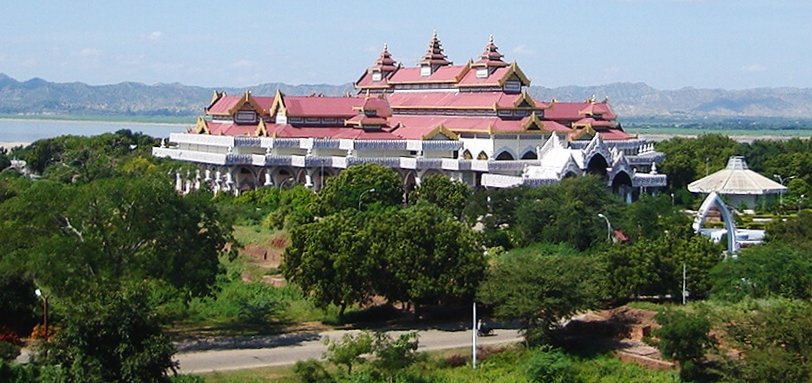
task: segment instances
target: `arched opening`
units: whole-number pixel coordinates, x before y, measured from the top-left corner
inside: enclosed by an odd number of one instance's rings
[[[586,171],[590,174],[601,175],[599,176],[606,177],[607,173],[608,164],[605,158],[601,154],[596,154],[588,162]]]
[[[523,154],[521,158],[523,160],[533,160],[538,159],[537,156],[537,154],[535,150],[529,150]]]
[[[462,158],[466,160],[472,160],[473,158],[472,153],[468,150],[466,149],[463,153]]]
[[[255,175],[251,168],[244,167],[239,167],[235,175],[235,180],[237,188],[241,191],[253,190],[257,188],[257,180]]]
[[[409,193],[415,189],[417,185],[416,182],[416,173],[413,171],[408,171],[403,174],[403,179],[404,201],[406,203],[410,202],[408,200]]]
[[[488,160],[489,157],[488,156],[484,151],[482,151],[478,154],[477,159],[480,160]]]
[[[578,175],[574,172],[572,171],[568,171],[564,174],[563,179],[573,178],[577,176]]]
[[[278,170],[273,178],[273,184],[278,187],[290,187],[295,184],[295,180],[292,173],[287,169],[283,168]]]
[[[322,167],[313,170],[312,182],[315,190],[319,190],[323,189],[329,179],[334,176],[331,169]]]
[[[631,203],[633,198],[633,191],[631,179],[629,175],[625,171],[621,171],[615,175],[612,181],[612,185],[611,185],[613,192],[623,197],[623,198],[627,203]]]
[[[504,151],[500,153],[496,158],[497,161],[510,160],[514,160],[514,158],[512,154],[507,151]]]

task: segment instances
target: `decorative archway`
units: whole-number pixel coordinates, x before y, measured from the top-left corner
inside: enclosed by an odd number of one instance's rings
[[[632,183],[631,178],[628,173],[624,171],[619,171],[613,178],[611,182],[612,191],[617,194],[622,196],[627,203],[632,203]]]
[[[291,170],[287,168],[279,168],[274,171],[273,180],[273,184],[278,187],[292,187],[295,183],[295,179]]]
[[[594,154],[587,164],[586,172],[590,174],[595,174],[604,177],[608,174],[607,173],[608,163],[603,155],[599,154]]]
[[[483,151],[482,151],[478,154],[477,159],[478,160],[488,160],[489,158],[487,154]]]
[[[499,154],[496,158],[497,161],[509,160],[513,160],[515,159],[513,155],[509,152],[508,151],[504,151],[500,153]]]
[[[735,222],[731,213],[722,199],[716,192],[711,192],[703,202],[698,211],[692,226],[695,232],[699,233],[702,226],[711,208],[715,207],[719,210],[725,225],[727,232],[727,252],[726,257],[729,256],[736,259],[739,246],[736,237],[736,229]]]
[[[234,178],[236,182],[236,186],[240,191],[244,191],[253,190],[257,188],[257,177],[252,168],[246,167],[240,167],[236,169],[234,174]]]
[[[521,158],[523,160],[534,160],[538,159],[537,156],[537,154],[535,150],[529,150],[523,154]]]
[[[473,156],[471,152],[467,149],[463,151],[462,158],[466,160],[472,160],[473,158]]]

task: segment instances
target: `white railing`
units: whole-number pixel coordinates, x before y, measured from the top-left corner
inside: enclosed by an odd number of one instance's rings
[[[486,174],[482,174],[481,181],[482,186],[490,187],[505,188],[517,186],[523,184],[524,180],[521,176],[512,176],[484,173]]]
[[[230,136],[221,136],[201,134],[181,133],[170,133],[169,142],[184,143],[202,145],[206,145],[226,147],[234,147],[234,137]]]
[[[172,148],[164,148],[154,147],[152,151],[153,156],[163,158],[169,158],[177,160],[189,161],[193,162],[211,164],[222,165],[226,165],[226,154],[211,153],[194,151],[189,151]]]
[[[632,180],[632,187],[663,187],[667,185],[667,176],[663,174],[642,174],[638,173],[633,175]]]

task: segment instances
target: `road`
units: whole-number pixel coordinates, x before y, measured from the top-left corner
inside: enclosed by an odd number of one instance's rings
[[[287,341],[282,345],[260,348],[244,349],[234,349],[188,352],[179,353],[175,355],[180,364],[180,373],[197,373],[290,365],[298,361],[312,358],[321,359],[327,347],[319,340],[323,337],[338,338],[351,331],[331,331],[327,332],[307,334],[301,337],[299,341]],[[418,331],[419,341],[419,350],[428,351],[466,347],[471,347],[472,336],[470,331],[452,331],[433,329]],[[477,341],[477,345],[489,345],[521,342],[522,338],[515,329],[496,329],[493,336],[479,337]],[[395,337],[407,331],[390,331],[390,335]]]

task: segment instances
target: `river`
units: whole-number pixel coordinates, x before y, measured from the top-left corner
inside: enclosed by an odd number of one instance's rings
[[[187,124],[146,123],[130,122],[88,121],[47,120],[9,119],[0,119],[0,146],[10,147],[21,144],[27,144],[37,140],[64,135],[72,135],[89,136],[126,129],[136,132],[140,132],[156,137],[168,137],[169,133],[182,132],[194,124],[192,120]]]

